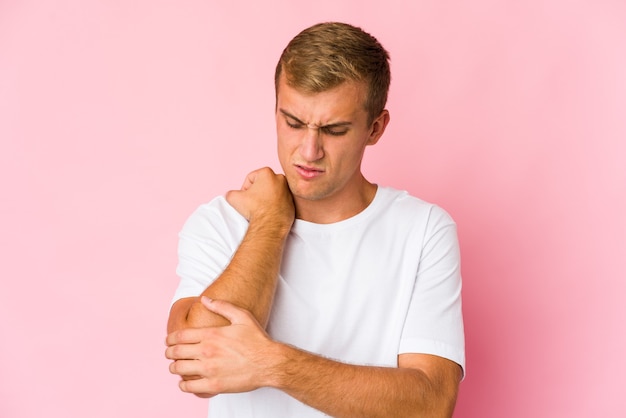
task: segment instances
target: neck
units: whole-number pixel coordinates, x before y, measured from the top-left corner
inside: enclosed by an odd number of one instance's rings
[[[354,216],[363,211],[373,200],[376,194],[377,189],[377,185],[366,182],[361,190],[358,191],[351,196],[340,195],[327,197],[319,200],[310,200],[294,197],[296,213],[296,218],[313,223],[324,224],[328,224],[338,222]]]

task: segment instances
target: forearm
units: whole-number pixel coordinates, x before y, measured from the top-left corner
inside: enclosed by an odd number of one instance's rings
[[[182,328],[218,326],[230,324],[225,318],[209,311],[200,303],[201,296],[228,301],[251,312],[260,324],[265,325],[271,308],[281,261],[284,244],[289,228],[284,222],[280,223],[260,217],[250,221],[249,229],[229,264],[224,271],[200,296],[177,302],[173,307],[168,324],[168,333]]]
[[[282,346],[280,350],[282,359],[276,368],[275,374],[270,385],[282,390],[291,396],[331,416],[339,418],[358,417],[451,417],[455,405],[458,381],[441,379],[441,376],[429,376],[421,370],[410,368],[399,368],[350,365],[321,357],[287,346]]]

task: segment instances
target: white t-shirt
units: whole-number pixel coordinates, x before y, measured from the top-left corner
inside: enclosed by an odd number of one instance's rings
[[[379,187],[373,201],[365,210],[351,218],[332,224],[316,224],[300,220],[295,221],[286,243],[274,302],[267,329],[271,338],[329,358],[353,364],[397,367],[397,355],[405,353],[433,354],[452,360],[465,369],[464,336],[461,303],[460,259],[455,223],[443,209],[396,190]],[[248,223],[222,196],[201,206],[191,216],[180,233],[178,274],[181,280],[173,300],[198,295],[224,270],[245,234]],[[325,415],[274,389],[263,388],[249,393],[218,395],[210,400],[209,416],[222,418],[233,417],[268,418],[291,417],[321,417]]]

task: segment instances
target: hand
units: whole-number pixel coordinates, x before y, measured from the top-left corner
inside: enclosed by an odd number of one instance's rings
[[[272,169],[266,167],[254,171],[248,174],[240,191],[229,191],[226,195],[227,201],[243,216],[250,221],[257,217],[277,221],[281,225],[286,226],[289,231],[295,216],[295,212],[293,198],[289,189],[285,176],[281,174],[275,174]]]
[[[167,348],[165,354],[168,359],[174,360],[170,365],[170,373],[181,375],[180,389],[184,392],[193,393],[202,397],[209,397],[222,393],[234,393],[250,391],[269,384],[272,374],[270,365],[277,344],[271,340],[250,313],[225,301],[211,300],[202,296],[202,303],[207,309],[228,319],[231,324],[225,327],[189,328],[176,331],[168,335],[166,340]]]

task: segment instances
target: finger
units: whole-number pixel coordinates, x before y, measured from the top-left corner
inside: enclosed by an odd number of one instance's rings
[[[170,363],[169,368],[170,373],[178,375],[182,377],[187,376],[188,378],[184,380],[194,380],[196,379],[191,379],[188,377],[196,376],[194,377],[199,378],[201,370],[200,369],[201,365],[199,361],[195,360],[178,360]]]
[[[245,191],[245,190],[249,189],[256,180],[258,176],[264,169],[262,168],[263,169],[258,169],[251,172],[247,175],[241,188],[241,190]]]
[[[212,300],[205,296],[201,297],[201,303],[208,309],[213,312],[224,317],[234,325],[237,324],[249,324],[254,322],[254,321],[249,312],[234,305],[226,301],[220,300]]]
[[[169,334],[166,338],[166,345],[170,346],[178,344],[192,344],[199,343],[202,339],[202,333],[204,332],[202,328],[185,328],[173,332]]]
[[[255,179],[256,179],[256,175],[253,171],[253,173],[248,174],[245,179],[244,182],[241,187],[241,190],[244,191],[248,190],[252,185],[253,184]]]
[[[225,197],[230,206],[234,208],[237,212],[247,220],[251,219],[250,218],[250,210],[246,204],[246,196],[244,190],[231,190],[226,193]]]
[[[205,399],[211,398],[215,396],[216,396],[216,394],[200,393],[195,393],[194,395],[200,398]]]
[[[248,175],[246,180],[249,187],[250,186],[255,183],[258,179],[262,177],[269,181],[275,177],[276,173],[269,167],[263,167],[252,172]]]
[[[237,203],[236,203],[239,199],[239,197],[242,192],[241,190],[230,190],[226,192],[225,197],[228,203],[232,206],[236,208],[237,207]]]
[[[190,380],[182,380],[179,384],[179,388],[184,392],[189,393],[193,393],[199,396],[204,397],[209,397],[214,396],[219,393],[219,391],[211,390],[210,384],[206,378]]]
[[[165,352],[165,357],[172,360],[191,360],[198,359],[200,355],[200,351],[199,344],[175,344],[167,348]]]

